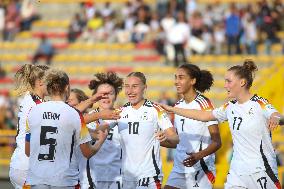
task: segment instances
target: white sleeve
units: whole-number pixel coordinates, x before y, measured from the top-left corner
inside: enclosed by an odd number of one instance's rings
[[[79,127],[77,127],[79,132],[78,132],[79,134],[77,135],[78,139],[77,141],[79,141],[78,143],[79,145],[85,143],[86,143],[92,140],[85,122],[84,119],[83,115],[80,112],[79,115],[79,119],[77,119]]]
[[[220,122],[223,122],[228,120],[227,115],[227,106],[229,105],[227,102],[226,104],[220,107],[213,110],[212,113],[215,118]]]
[[[165,130],[169,128],[172,128],[173,126],[166,112],[159,106],[155,106],[155,107],[157,114],[157,120],[159,128],[162,128],[160,129]]]
[[[110,129],[115,128],[113,127],[117,126],[117,120],[107,120],[99,119],[99,120],[92,122],[88,124],[87,125],[88,128],[92,130],[96,130],[99,126],[104,125],[108,125]]]
[[[208,121],[208,123],[207,121],[205,125],[208,127],[212,125],[217,125],[218,123],[218,121]]]
[[[274,105],[272,105],[268,102],[266,103],[262,106],[262,110],[264,114],[264,116],[267,118],[265,119],[269,119],[272,114],[276,112],[279,112],[272,106]]]

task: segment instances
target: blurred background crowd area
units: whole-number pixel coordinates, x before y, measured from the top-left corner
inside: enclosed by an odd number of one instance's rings
[[[43,64],[66,71],[71,78],[71,87],[81,89],[90,96],[91,92],[88,88],[88,83],[96,72],[114,71],[122,77],[132,71],[140,71],[146,74],[148,87],[146,97],[152,100],[173,105],[177,100],[174,84],[174,74],[177,66],[187,61],[196,64],[203,69],[211,71],[214,77],[214,85],[210,91],[204,94],[214,102],[215,106],[220,106],[227,100],[224,86],[224,75],[228,67],[243,63],[244,59],[250,58],[255,61],[259,69],[254,82],[253,91],[269,99],[274,106],[283,114],[284,107],[284,2],[280,0],[172,0],[69,0],[0,0],[0,150],[0,177],[7,178],[9,159],[14,149],[14,137],[16,132],[18,107],[20,99],[14,89],[13,76],[20,67],[26,63]],[[217,155],[217,174],[216,187],[221,189],[225,179],[231,154],[231,139],[228,127],[221,124],[220,128],[223,146]],[[283,132],[281,128],[273,133],[273,141],[278,154],[280,177],[283,178],[284,170],[281,165],[284,159],[284,141]],[[173,151],[167,151],[163,150],[163,161],[172,162]],[[126,101],[123,91],[119,96],[117,106],[123,105]],[[172,163],[164,164],[166,177],[170,170]]]
[[[192,53],[209,54],[239,54],[243,53],[254,54],[258,53],[257,44],[264,44],[266,53],[271,54],[271,44],[283,44],[283,34],[284,20],[283,1],[279,0],[267,1],[268,0],[252,1],[248,1],[245,3],[224,3],[219,0],[201,4],[196,0],[158,0],[154,1],[136,0],[125,1],[125,3],[117,3],[110,1],[98,3],[86,0],[78,4],[77,10],[72,14],[67,22],[68,25],[66,38],[68,43],[74,42],[78,39],[88,42],[113,42],[126,43],[155,42],[158,52],[162,54],[166,53],[163,46],[168,44],[175,44],[178,40],[175,31],[181,32],[185,31],[182,41],[184,43],[190,43],[189,39],[192,37],[201,43],[206,42],[206,47],[200,51],[192,47]],[[30,30],[33,22],[41,19],[41,14],[38,8],[42,1],[30,0],[2,0],[0,3],[0,29],[4,41],[14,41],[16,36],[20,32]],[[235,45],[236,49],[233,51],[230,47]],[[66,22],[56,24],[66,24]]]

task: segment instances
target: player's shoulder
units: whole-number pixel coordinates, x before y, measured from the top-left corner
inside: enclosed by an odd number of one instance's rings
[[[156,112],[161,113],[159,112],[164,112],[164,109],[159,105],[151,101],[146,99],[143,105],[145,107],[148,109],[153,111]]]
[[[237,100],[231,100],[229,101],[228,101],[221,106],[223,109],[227,109],[228,107],[232,107],[231,106],[236,104],[237,102]]]
[[[261,105],[264,105],[269,104],[268,100],[256,94],[254,94],[252,98],[251,97],[250,101],[255,102]]]
[[[184,104],[184,99],[183,98],[179,100],[174,104],[174,106],[178,106],[182,104],[183,102]]]
[[[201,110],[213,110],[214,108],[213,104],[210,99],[205,96],[202,94],[198,93],[195,99],[193,100],[200,106]]]
[[[77,109],[75,107],[71,106],[67,103],[64,103],[61,105],[67,107],[63,110],[65,111],[65,110],[69,112],[71,113],[69,114],[73,114],[81,116],[82,114],[82,112],[81,112]]]

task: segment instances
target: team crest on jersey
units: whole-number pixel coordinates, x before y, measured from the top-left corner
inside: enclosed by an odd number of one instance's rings
[[[141,115],[141,120],[146,121],[148,120],[148,117],[147,112],[144,112],[142,116]]]
[[[248,113],[249,115],[253,115],[254,113],[253,112],[253,108],[250,108],[249,112]]]

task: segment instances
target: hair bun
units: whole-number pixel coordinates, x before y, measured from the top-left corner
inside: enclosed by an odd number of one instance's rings
[[[252,59],[246,59],[244,62],[243,67],[244,69],[250,71],[250,72],[254,72],[258,70],[257,66],[256,65]]]

